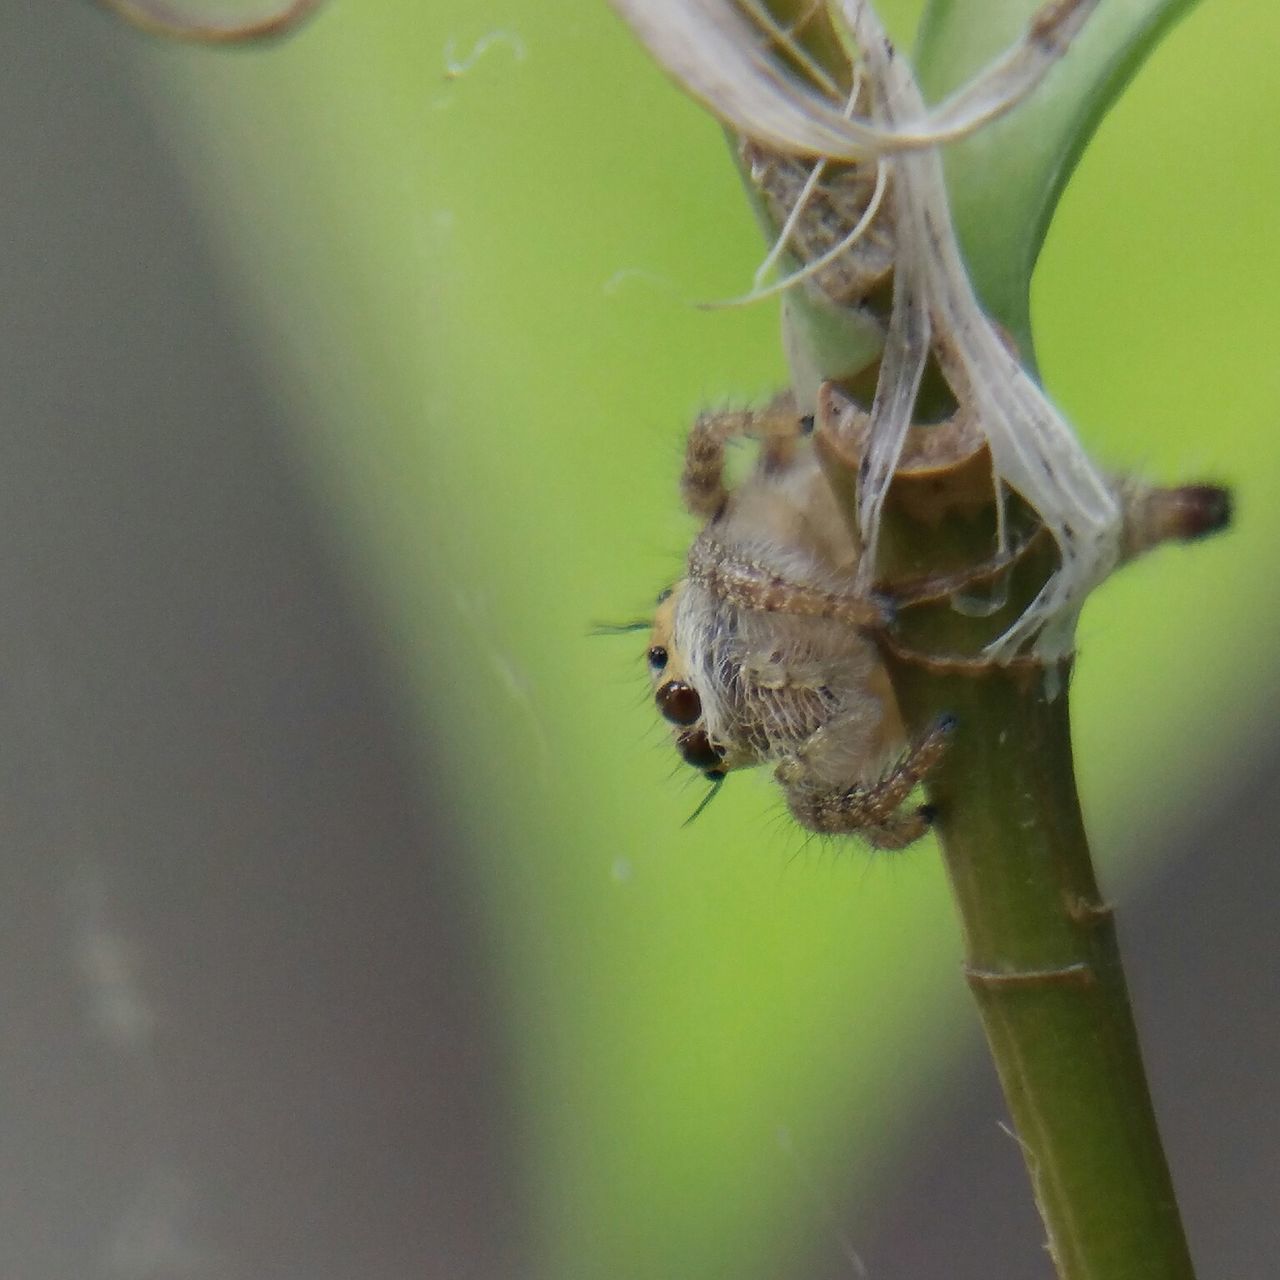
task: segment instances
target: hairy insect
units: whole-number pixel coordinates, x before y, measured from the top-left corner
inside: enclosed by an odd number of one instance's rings
[[[647,656],[657,709],[670,724],[681,758],[717,784],[732,770],[770,764],[796,821],[817,833],[858,835],[877,848],[900,849],[925,834],[935,814],[928,804],[908,806],[910,795],[944,754],[955,723],[945,716],[913,740],[904,725],[877,639],[891,640],[893,602],[868,587],[856,522],[854,487],[872,430],[869,414],[827,383],[818,394],[817,419],[799,415],[789,394],[763,409],[702,414],[688,435],[681,484],[684,506],[704,523],[689,552],[685,575],[658,599]],[[1217,485],[1155,487],[1129,476],[1106,476],[1104,484],[1122,514],[1121,561],[1129,560],[1165,542],[1193,540],[1226,527],[1231,516],[1230,493]],[[969,413],[959,410],[940,426],[913,428],[901,461],[903,474],[928,475],[986,457],[982,434]],[[973,573],[896,579],[892,588],[898,604],[949,596],[961,613],[974,606],[965,597],[969,583],[1007,567],[1032,545],[1038,525],[1019,526],[1016,543]],[[740,437],[757,441],[755,466],[736,488],[727,487],[725,469],[727,445]]]
[[[934,815],[928,805],[906,806],[910,793],[942,755],[952,724],[944,719],[918,740],[910,742],[872,632],[888,619],[887,605],[858,586],[860,548],[819,465],[812,438],[813,420],[799,416],[788,396],[761,410],[702,415],[689,434],[681,487],[686,508],[705,522],[689,553],[686,575],[660,598],[647,655],[657,709],[673,726],[676,747],[685,761],[717,782],[731,770],[769,763],[797,822],[815,832],[859,835],[878,849],[901,849],[925,833]],[[757,439],[760,450],[752,473],[732,491],[725,486],[725,446],[738,436]]]

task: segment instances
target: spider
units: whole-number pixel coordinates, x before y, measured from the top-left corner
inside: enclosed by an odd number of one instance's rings
[[[929,804],[908,807],[909,795],[940,761],[956,723],[945,715],[916,740],[909,738],[875,637],[892,621],[889,600],[868,591],[859,573],[863,550],[818,457],[815,441],[821,438],[828,454],[855,475],[870,432],[870,416],[827,383],[817,393],[817,418],[800,415],[789,393],[762,409],[707,413],[697,419],[687,439],[681,485],[684,506],[704,523],[689,552],[685,575],[659,597],[647,657],[657,709],[672,724],[676,746],[683,759],[718,785],[731,770],[770,763],[796,821],[819,834],[857,834],[876,849],[902,849],[926,833],[937,814]],[[1231,516],[1231,492],[1214,484],[1155,487],[1131,476],[1109,475],[1104,482],[1122,512],[1122,564],[1166,542],[1194,540],[1228,527]],[[983,442],[970,411],[958,410],[944,425],[927,429],[907,450],[916,463],[968,456]],[[732,491],[725,482],[726,446],[739,437],[759,442],[755,467]]]
[[[677,748],[684,760],[717,784],[730,770],[770,763],[792,814],[803,827],[824,834],[857,834],[878,849],[901,849],[924,835],[935,816],[930,805],[906,806],[910,793],[941,758],[955,722],[944,717],[919,739],[910,742],[872,631],[888,622],[888,605],[856,585],[860,551],[812,447],[813,418],[799,416],[791,397],[783,396],[764,409],[703,414],[688,436],[681,488],[686,509],[705,521],[689,552],[686,575],[660,596],[647,655],[657,709],[672,725]],[[725,487],[726,444],[743,436],[760,441],[755,469],[736,489]]]

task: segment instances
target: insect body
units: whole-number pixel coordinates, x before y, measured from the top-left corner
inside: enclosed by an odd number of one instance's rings
[[[812,421],[800,418],[786,399],[763,410],[702,415],[690,433],[681,488],[687,509],[706,521],[689,552],[686,575],[660,600],[647,656],[659,711],[671,724],[682,758],[716,782],[730,770],[770,763],[796,820],[815,832],[859,835],[878,848],[899,849],[924,834],[933,815],[928,806],[904,808],[910,792],[942,754],[951,725],[944,721],[917,743],[910,743],[871,630],[886,621],[885,605],[856,584],[860,548],[819,465],[811,437]],[[726,444],[743,435],[759,440],[759,456],[751,476],[730,492],[723,480]]]

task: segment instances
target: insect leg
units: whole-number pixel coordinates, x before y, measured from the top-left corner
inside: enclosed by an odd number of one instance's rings
[[[878,849],[901,849],[926,834],[936,814],[929,804],[907,811],[901,809],[911,792],[936,765],[945,750],[955,722],[944,717],[885,774],[871,783],[861,783],[844,790],[819,789],[807,784],[803,773],[785,763],[776,771],[786,793],[789,808],[799,824],[822,834],[856,834]]]
[[[724,476],[725,447],[732,439],[751,438],[762,441],[762,459],[767,468],[785,465],[793,457],[795,443],[802,434],[803,428],[790,395],[784,393],[762,409],[729,410],[702,413],[695,421],[688,438],[681,484],[681,494],[687,510],[699,518],[712,519],[721,512],[728,497]]]

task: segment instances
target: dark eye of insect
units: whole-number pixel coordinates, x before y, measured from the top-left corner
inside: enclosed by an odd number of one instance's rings
[[[662,590],[657,596],[655,602],[656,604],[660,605],[670,598],[673,592],[671,587],[669,587]]]
[[[650,667],[655,671],[661,671],[667,665],[668,659],[668,651],[662,646],[653,646],[648,649],[647,658]]]
[[[725,754],[722,749],[712,743],[704,730],[695,730],[681,735],[677,741],[677,746],[684,760],[689,764],[705,771],[716,770]]]
[[[692,724],[700,718],[702,710],[700,698],[697,692],[685,682],[672,680],[661,686],[657,691],[655,698],[659,710],[664,717],[675,724],[686,725]]]

